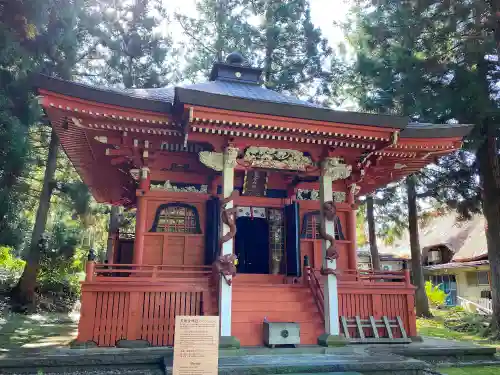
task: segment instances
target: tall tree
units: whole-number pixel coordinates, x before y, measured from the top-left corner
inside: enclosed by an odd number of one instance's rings
[[[377,245],[377,240],[375,224],[374,211],[374,199],[372,195],[368,195],[366,198],[366,215],[368,226],[369,237],[370,251],[372,262],[372,266],[373,270],[380,270],[380,258]]]
[[[361,92],[360,98],[370,108],[382,111],[392,111],[411,116],[414,120],[437,123],[454,122],[474,124],[475,128],[465,145],[475,154],[475,162],[469,164],[460,154],[448,164],[454,166],[451,171],[452,175],[461,174],[464,178],[454,181],[444,175],[448,191],[455,190],[464,198],[471,198],[469,202],[457,205],[454,199],[449,200],[461,208],[476,209],[481,200],[478,196],[476,179],[480,177],[482,189],[483,212],[487,220],[488,253],[491,270],[493,309],[493,327],[498,333],[500,326],[500,207],[497,184],[499,180],[497,143],[499,116],[498,75],[500,31],[498,1],[473,2],[465,1],[444,2],[436,1],[417,2],[386,0],[379,1],[376,9],[363,0],[356,11],[361,38],[357,38],[358,60],[356,71],[361,77],[357,85]],[[431,182],[436,186],[437,177],[432,177]]]
[[[300,96],[306,98],[314,98],[318,92],[322,93],[328,85],[322,83],[333,81],[331,72],[325,71],[324,66],[331,60],[332,51],[319,29],[314,26],[311,19],[309,0],[199,0],[198,5],[199,17],[195,19],[184,16],[176,16],[194,47],[191,51],[191,62],[188,72],[197,77],[196,71],[206,74],[214,59],[220,60],[228,53],[238,49],[252,65],[263,67],[263,83],[271,89]],[[204,30],[203,34],[198,32]]]
[[[44,5],[32,0],[16,1],[9,1],[1,0],[0,5],[0,121],[1,125],[0,130],[0,243],[16,247],[22,241],[23,231],[19,207],[22,201],[21,193],[19,186],[20,179],[23,175],[29,154],[29,145],[27,139],[28,128],[39,118],[39,113],[36,107],[33,93],[30,90],[28,75],[31,70],[35,68],[39,56],[31,53],[28,48],[36,37],[40,14],[45,10]]]
[[[223,61],[228,54],[234,51],[239,51],[247,58],[251,58],[253,54],[253,44],[257,34],[253,25],[249,24],[248,20],[252,15],[246,0],[196,0],[197,17],[177,13],[175,17],[188,39],[183,45],[186,55],[187,64],[184,74],[184,78],[194,82],[208,77],[214,61]]]
[[[95,53],[89,56],[80,68],[80,76],[86,77],[93,82],[108,86],[120,86],[128,89],[161,87],[174,82],[178,79],[172,59],[175,53],[172,47],[172,41],[165,28],[165,23],[168,19],[166,10],[161,1],[155,0],[143,0],[132,2],[119,3],[111,0],[101,0],[86,20]],[[113,205],[109,211],[107,257],[110,259],[115,238],[123,221],[119,207]]]
[[[419,46],[415,42],[418,37],[427,27],[424,19],[414,16],[420,11],[421,5],[408,2],[398,2],[391,0],[385,0],[375,9],[370,10],[368,2],[358,2],[362,6],[357,9],[357,29],[352,31],[352,39],[356,42],[357,59],[354,76],[357,83],[353,90],[362,108],[369,111],[407,116],[413,120],[428,121],[430,117],[426,110],[434,93],[428,62],[420,56]],[[431,316],[424,288],[423,272],[420,260],[420,248],[418,238],[417,195],[415,188],[417,176],[411,176],[411,184],[407,184],[407,189],[413,188],[413,191],[408,190],[408,229],[410,233],[410,246],[412,250],[412,263],[413,281],[417,288],[416,294],[417,314],[424,316]],[[389,216],[402,218],[407,214],[401,212],[401,206],[386,206],[386,210],[395,210]],[[397,197],[397,190],[389,187],[384,193],[393,202]],[[428,96],[423,96],[419,101],[415,100],[414,92],[429,92]],[[391,225],[393,230],[398,225]]]
[[[161,0],[139,0],[131,2],[118,2],[114,0],[96,0],[97,4],[87,13],[83,24],[89,31],[91,35],[89,43],[92,47],[94,53],[89,56],[80,67],[79,75],[100,84],[130,88],[149,88],[162,87],[178,79],[175,74],[175,53],[172,49],[172,41],[165,26],[168,21],[166,8]]]
[[[59,145],[59,140],[55,131],[52,131],[51,136],[46,164],[42,190],[40,194],[39,203],[36,215],[35,224],[32,233],[29,251],[26,257],[26,265],[16,289],[16,300],[25,308],[34,308],[36,281],[40,263],[41,253],[39,244],[46,227],[52,193],[54,186],[54,179],[57,163],[57,157]]]
[[[321,80],[332,78],[323,69],[324,60],[331,55],[332,51],[320,30],[313,25],[311,18],[309,0],[261,0],[252,2],[252,12],[263,21],[257,26],[258,38],[255,42],[254,53],[263,68],[264,83],[267,87],[278,91],[285,92],[300,96],[311,96],[310,90]],[[258,58],[263,55],[263,60]]]
[[[78,62],[84,55],[79,54],[82,44],[87,38],[85,31],[80,29],[80,15],[86,4],[85,0],[74,0],[70,1],[54,0],[47,7],[48,16],[44,23],[39,26],[40,32],[33,40],[33,44],[29,46],[31,51],[36,50],[41,57],[39,71],[65,79],[70,79],[74,68]],[[34,226],[28,251],[26,255],[26,266],[13,294],[15,300],[22,306],[33,309],[35,301],[35,291],[37,274],[40,264],[40,249],[39,244],[46,227],[52,194],[54,187],[54,176],[57,164],[57,156],[59,149],[59,142],[57,134],[52,130],[47,159],[45,173]]]
[[[432,316],[430,311],[429,304],[425,289],[425,285],[421,259],[421,251],[419,237],[417,203],[416,178],[414,175],[410,175],[406,179],[408,206],[408,225],[410,237],[411,263],[412,267],[413,283],[416,287],[416,312],[417,316],[428,317]]]

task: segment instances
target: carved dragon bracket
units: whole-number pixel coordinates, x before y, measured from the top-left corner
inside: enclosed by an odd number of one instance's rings
[[[228,203],[235,199],[240,193],[235,189],[229,196],[221,200],[221,212],[222,222],[229,227],[229,231],[221,237],[219,244],[221,253],[224,243],[234,238],[236,234],[236,207],[228,208],[226,207]],[[213,262],[214,271],[217,275],[221,275],[229,286],[233,283],[229,276],[234,277],[236,273],[237,256],[233,254],[221,255]]]

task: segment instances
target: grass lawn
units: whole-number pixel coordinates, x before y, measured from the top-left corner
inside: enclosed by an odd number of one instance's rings
[[[445,310],[433,310],[432,312],[434,316],[432,319],[417,318],[417,328],[419,335],[424,336],[463,341],[473,342],[477,344],[500,348],[500,342],[489,342],[483,337],[469,333],[453,331],[444,326],[444,321],[445,317],[448,312]]]
[[[439,370],[442,374],[451,375],[495,375],[500,374],[500,367],[496,366],[491,366],[489,367],[474,367],[452,368],[440,368]]]

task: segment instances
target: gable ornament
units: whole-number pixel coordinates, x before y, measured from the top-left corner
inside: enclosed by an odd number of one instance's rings
[[[301,171],[305,171],[315,166],[312,160],[309,156],[304,155],[304,153],[298,150],[280,149],[265,147],[250,146],[246,150],[244,156],[244,161],[248,163],[248,165],[252,167],[276,169],[283,169]]]
[[[319,190],[315,189],[297,189],[297,199],[300,200],[319,200],[320,196],[319,195]],[[335,203],[342,203],[346,201],[346,192],[338,191],[333,191],[333,199]]]
[[[152,184],[151,188],[153,189],[151,190],[162,190],[170,192],[182,192],[197,193],[201,193],[208,194],[208,185],[201,185],[199,188],[195,186],[191,185],[181,187],[174,185],[168,180],[163,184]]]

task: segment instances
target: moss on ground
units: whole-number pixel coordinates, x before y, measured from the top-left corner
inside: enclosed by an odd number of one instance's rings
[[[487,366],[485,367],[474,367],[452,368],[442,368],[438,369],[439,372],[446,375],[496,375],[500,374],[500,366]]]

